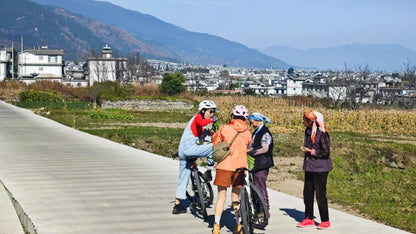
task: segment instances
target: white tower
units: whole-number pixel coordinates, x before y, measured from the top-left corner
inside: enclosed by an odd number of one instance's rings
[[[108,59],[112,58],[112,53],[111,46],[110,48],[107,44],[104,48],[103,46],[103,52],[102,50],[103,57],[104,59]]]

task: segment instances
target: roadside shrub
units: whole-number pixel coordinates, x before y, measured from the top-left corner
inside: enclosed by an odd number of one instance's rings
[[[185,76],[180,72],[170,73],[165,73],[163,76],[162,82],[160,86],[160,89],[161,93],[171,95],[175,95],[181,93],[186,90],[183,84],[184,82],[185,84]]]
[[[20,93],[20,102],[55,102],[55,103],[59,102],[63,102],[63,100],[59,93],[55,91],[44,91],[32,90],[28,90],[30,91],[25,91]]]
[[[100,98],[102,100],[115,100],[126,99],[130,97],[131,95],[131,90],[129,90],[125,87],[121,86],[118,82],[114,82],[108,81],[107,82],[101,83],[102,91]]]
[[[26,90],[27,88],[26,84],[17,80],[13,80],[11,81],[4,81],[0,82],[0,97],[3,98],[17,98],[21,92]]]
[[[38,81],[28,85],[28,89],[30,90],[47,91],[55,91],[60,94],[63,99],[67,100],[71,100],[74,98],[72,94],[73,87],[64,85],[56,81],[42,80],[44,81]]]
[[[125,100],[131,98],[132,94],[131,96],[132,91],[129,89],[120,85],[118,82],[106,81],[107,82],[99,83],[95,83],[95,84],[88,88],[89,98],[92,102],[95,102],[100,105],[103,100]]]

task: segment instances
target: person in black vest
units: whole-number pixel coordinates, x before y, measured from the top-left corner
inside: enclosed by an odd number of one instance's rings
[[[330,137],[324,125],[324,119],[322,114],[316,111],[307,111],[303,117],[304,124],[306,127],[305,132],[304,145],[300,147],[304,154],[304,160],[303,169],[305,172],[305,176],[303,196],[305,207],[305,219],[301,222],[297,224],[297,227],[314,227],[315,225],[313,210],[314,202],[314,195],[316,192],[316,198],[318,205],[321,221],[317,228],[320,229],[326,229],[330,227],[328,205],[326,194],[327,177],[332,168],[332,161],[330,157]]]
[[[248,158],[254,158],[254,164],[252,169],[253,173],[254,184],[259,190],[263,196],[269,210],[270,207],[267,190],[266,182],[269,172],[269,168],[274,166],[272,154],[273,148],[274,147],[273,138],[269,130],[264,123],[265,122],[271,124],[270,119],[262,114],[257,112],[250,114],[249,119],[250,124],[254,129],[252,136],[252,140],[248,148]]]

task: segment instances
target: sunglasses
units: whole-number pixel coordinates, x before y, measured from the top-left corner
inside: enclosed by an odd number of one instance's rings
[[[215,112],[215,110],[209,110],[210,115],[211,114],[214,114]]]

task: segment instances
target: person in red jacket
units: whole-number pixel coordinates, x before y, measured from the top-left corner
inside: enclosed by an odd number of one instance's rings
[[[214,114],[217,108],[214,102],[210,100],[203,100],[198,107],[199,112],[190,120],[185,128],[181,138],[178,151],[179,159],[179,179],[176,190],[175,197],[175,204],[173,208],[172,214],[179,214],[187,212],[186,208],[181,204],[181,200],[186,199],[186,189],[191,175],[190,162],[186,158],[193,157],[207,157],[207,172],[204,176],[211,177],[211,170],[215,163],[212,158],[212,143],[203,144],[199,144],[203,137],[204,133],[203,127],[209,124],[217,121],[217,117]]]
[[[230,148],[231,154],[222,161],[216,165],[216,174],[214,183],[218,188],[218,196],[215,208],[215,221],[213,230],[213,234],[220,234],[220,221],[226,198],[227,188],[232,185],[232,199],[236,220],[236,225],[234,233],[242,233],[242,225],[240,224],[241,220],[239,217],[239,197],[241,186],[242,188],[244,178],[238,178],[239,173],[235,173],[236,169],[247,167],[247,148],[251,140],[251,134],[248,130],[246,121],[249,114],[247,108],[241,105],[237,105],[232,109],[231,122],[228,124],[221,126],[213,138],[213,144],[215,145],[223,141],[231,142],[238,132],[238,134]]]

